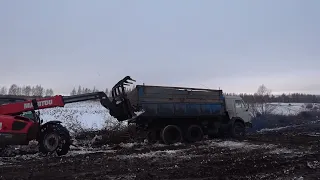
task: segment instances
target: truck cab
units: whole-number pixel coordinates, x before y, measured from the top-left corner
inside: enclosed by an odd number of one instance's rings
[[[227,110],[230,119],[242,119],[246,126],[250,126],[252,125],[251,121],[252,119],[251,115],[249,111],[249,105],[243,101],[243,99],[239,96],[225,96],[226,112]]]

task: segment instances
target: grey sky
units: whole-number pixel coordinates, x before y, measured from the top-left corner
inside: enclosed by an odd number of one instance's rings
[[[41,84],[45,87],[52,87],[56,93],[69,93],[74,86],[82,85],[89,87],[95,86],[101,89],[111,86],[124,76],[130,75],[140,83],[163,85],[178,85],[215,88],[220,88],[228,92],[255,92],[258,87],[262,83],[274,91],[281,92],[303,92],[320,93],[320,63],[319,59],[320,55],[320,1],[316,0],[303,1],[299,0],[262,0],[258,1],[240,0],[203,0],[199,1],[191,0],[163,0],[159,1],[143,0],[132,1],[80,0],[57,0],[53,1],[35,0],[26,1],[9,0],[0,2],[0,45],[1,77],[0,86],[14,83],[21,84]]]

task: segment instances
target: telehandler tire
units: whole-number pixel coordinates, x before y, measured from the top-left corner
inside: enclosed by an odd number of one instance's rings
[[[183,138],[182,137],[182,132],[180,128],[178,126],[174,125],[168,125],[162,130],[161,135],[162,141],[166,144],[172,144],[176,143],[181,142]]]
[[[59,156],[65,155],[69,152],[71,143],[71,138],[68,130],[60,124],[51,124],[47,126],[46,126],[44,130],[43,128],[39,138],[39,151],[45,155],[55,153]]]

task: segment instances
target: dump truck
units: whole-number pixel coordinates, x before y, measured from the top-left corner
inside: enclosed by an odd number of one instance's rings
[[[132,83],[117,85],[118,90],[112,88],[113,97],[120,100],[126,98],[126,107],[132,112],[139,112],[141,113],[128,120],[129,124],[134,123],[138,132],[144,133],[149,142],[162,142],[166,144],[171,144],[179,142],[192,142],[201,141],[205,136],[212,138],[226,136],[240,140],[244,140],[246,129],[252,127],[251,118],[249,111],[249,107],[240,96],[228,96],[224,95],[222,90],[181,87],[160,86],[150,85],[136,85],[133,90],[128,91],[123,87]]]

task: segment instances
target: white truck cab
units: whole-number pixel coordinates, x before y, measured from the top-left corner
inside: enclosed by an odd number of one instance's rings
[[[252,116],[251,115],[249,111],[249,107],[247,103],[246,104],[240,96],[225,96],[226,110],[228,113],[230,119],[235,118],[237,118],[243,120],[245,124],[250,125],[251,125]]]

